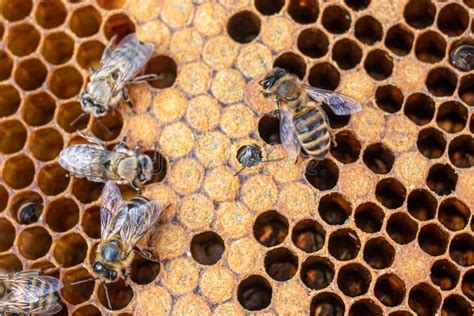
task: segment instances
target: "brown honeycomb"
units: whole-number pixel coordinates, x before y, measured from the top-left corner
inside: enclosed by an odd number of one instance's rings
[[[60,267],[56,275],[66,284],[61,293],[63,308],[61,315],[99,315],[108,313],[103,283],[91,282],[73,286],[69,283],[92,276],[90,266],[100,236],[98,199],[103,185],[69,177],[57,162],[57,155],[63,147],[85,141],[76,132],[85,130],[112,145],[127,135],[130,145],[140,144],[149,156],[158,155],[157,172],[143,194],[171,204],[157,227],[144,242],[161,259],[159,264],[135,256],[129,281],[120,280],[109,287],[115,315],[240,315],[257,311],[267,314],[359,315],[469,315],[474,301],[474,138],[474,76],[450,66],[448,56],[459,41],[471,37],[474,29],[474,1],[397,0],[211,0],[1,0],[0,43],[0,269],[14,271],[29,268]],[[273,103],[260,96],[258,82],[261,76],[274,66],[285,68],[313,86],[345,92],[364,104],[363,110],[351,117],[339,117],[327,112],[338,144],[326,159],[318,163],[305,156],[297,164],[284,160],[245,170],[238,178],[233,175],[239,168],[235,153],[244,145],[255,142],[263,147],[265,158],[283,157]],[[86,116],[71,125],[81,112],[77,96],[87,80],[89,67],[97,67],[104,47],[114,34],[121,38],[136,31],[140,39],[154,43],[156,50],[145,71],[161,74],[160,80],[130,87],[136,114],[124,107],[99,121]],[[24,200],[37,200],[43,208],[39,222],[22,226],[17,219],[18,208]],[[123,185],[123,195],[129,198],[137,193]]]

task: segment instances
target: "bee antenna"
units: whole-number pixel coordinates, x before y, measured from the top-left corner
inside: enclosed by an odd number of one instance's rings
[[[104,284],[104,288],[107,301],[107,303],[109,307],[109,309],[113,310],[112,309],[111,303],[110,299],[107,286],[105,282]]]
[[[244,165],[244,167],[240,169],[237,173],[234,174],[234,176],[236,176],[242,172],[246,167]]]
[[[99,278],[97,277],[93,277],[85,279],[70,283],[70,285],[75,285],[83,283],[94,280],[96,280]]]
[[[87,115],[85,112],[83,112],[73,120],[69,125],[69,126],[73,126],[74,125],[82,118]]]
[[[101,123],[100,119],[95,120],[97,121],[103,130],[107,132],[107,134],[112,135],[112,133],[108,127],[102,122]]]

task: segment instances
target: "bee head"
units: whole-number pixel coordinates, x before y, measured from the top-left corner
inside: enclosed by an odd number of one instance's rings
[[[105,116],[107,109],[108,108],[104,106],[95,102],[94,101],[87,92],[85,92],[81,94],[80,98],[82,109],[83,111],[92,115],[95,117],[101,117]]]
[[[153,175],[153,162],[149,156],[145,155],[140,155],[139,158],[139,166],[140,170],[139,175],[139,180],[143,183],[144,183],[151,179]]]
[[[286,75],[286,71],[280,68],[276,68],[273,70],[264,77],[265,78],[258,83],[266,90],[270,89],[275,83],[276,81]]]
[[[118,277],[118,273],[117,272],[113,270],[108,268],[101,263],[97,261],[95,261],[92,267],[94,272],[98,275],[107,280],[111,282],[115,281]]]
[[[35,202],[28,202],[28,203],[21,207],[18,212],[18,221],[22,224],[27,225],[38,221],[40,214],[40,212],[38,206]]]
[[[254,167],[258,165],[261,161],[263,157],[262,152],[259,146],[255,144],[251,144],[243,147],[238,150],[237,156],[240,163],[245,166],[250,167]]]

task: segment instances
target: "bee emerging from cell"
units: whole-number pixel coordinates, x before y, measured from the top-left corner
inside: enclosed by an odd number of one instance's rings
[[[273,159],[267,160],[263,160],[262,149],[256,144],[252,144],[241,147],[238,151],[237,154],[237,159],[243,167],[233,176],[236,176],[242,172],[246,168],[257,167],[260,163],[264,163],[278,161],[282,160],[284,158]]]
[[[451,64],[457,68],[464,71],[469,71],[474,70],[474,44],[464,41],[459,45],[451,52],[450,59]]]
[[[37,222],[38,220],[41,215],[41,205],[39,201],[35,200],[24,200],[18,209],[17,215],[17,219],[20,224],[27,225]]]

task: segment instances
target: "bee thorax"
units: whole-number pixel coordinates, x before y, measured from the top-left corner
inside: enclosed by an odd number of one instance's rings
[[[119,165],[118,166],[118,173],[121,177],[130,181],[134,180],[136,178],[137,174],[138,165],[138,161],[136,157],[129,157],[120,161]]]

